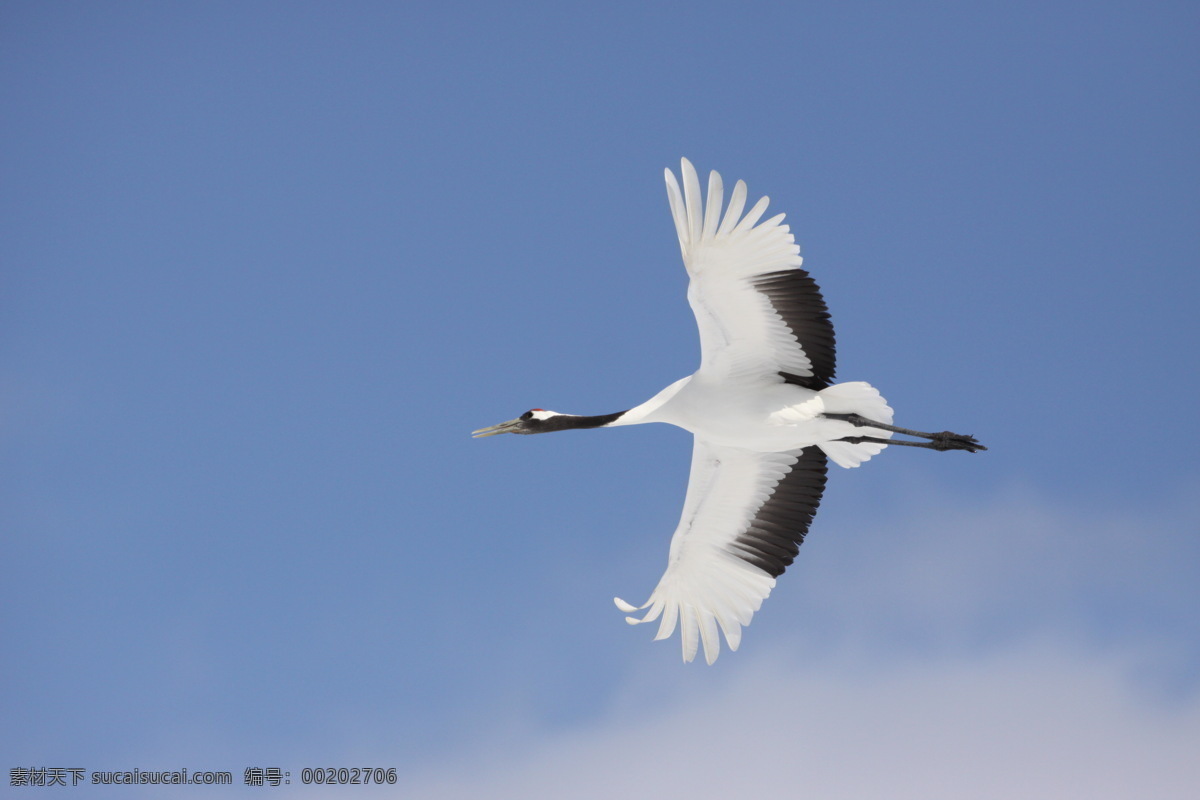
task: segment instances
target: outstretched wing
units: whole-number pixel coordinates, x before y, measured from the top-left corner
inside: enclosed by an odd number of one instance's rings
[[[789,453],[764,453],[710,444],[696,438],[686,499],[680,522],[671,541],[668,567],[647,602],[640,607],[649,611],[641,618],[627,617],[631,625],[661,619],[656,639],[668,638],[680,625],[684,660],[691,662],[702,642],[706,661],[713,664],[720,650],[718,626],[732,651],[739,647],[741,632],[773,588],[777,577],[793,562],[819,504],[826,481],[826,455],[816,446]],[[629,613],[639,610],[617,597],[616,606]]]
[[[702,350],[701,370],[718,380],[777,379],[819,390],[833,383],[835,367],[835,345],[833,328],[819,288],[801,265],[800,251],[781,213],[759,224],[768,204],[768,197],[761,198],[743,218],[748,188],[742,180],[736,183],[727,209],[722,217],[723,187],[719,173],[710,172],[706,205],[702,206],[699,179],[689,160],[681,160],[682,189],[670,169],[665,174],[670,205],[684,261],[691,278],[688,297],[697,320]]]

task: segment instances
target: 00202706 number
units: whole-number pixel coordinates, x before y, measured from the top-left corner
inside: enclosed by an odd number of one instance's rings
[[[398,781],[396,768],[348,768],[304,768],[301,772],[301,783],[306,784],[394,784]]]

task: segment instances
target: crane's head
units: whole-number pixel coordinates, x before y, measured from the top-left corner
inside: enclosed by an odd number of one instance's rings
[[[471,436],[479,438],[506,433],[525,434],[533,434],[561,430],[570,426],[561,423],[570,416],[543,409],[531,409],[517,418],[489,427],[474,431]]]

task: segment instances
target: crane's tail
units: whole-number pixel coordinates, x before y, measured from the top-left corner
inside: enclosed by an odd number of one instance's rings
[[[856,381],[832,385],[819,392],[824,412],[841,414],[854,413],[874,421],[891,424],[893,420],[893,410],[879,392],[867,382]],[[887,445],[867,442],[854,444],[833,440],[818,445],[839,466],[849,468],[858,466],[883,450]],[[834,440],[839,436],[855,436],[867,434],[879,438],[890,438],[893,433],[882,430],[858,427],[846,422],[830,420],[829,424],[834,427]]]

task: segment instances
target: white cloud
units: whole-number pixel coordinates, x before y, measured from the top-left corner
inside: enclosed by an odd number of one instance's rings
[[[925,800],[1075,798],[1192,798],[1200,781],[1200,704],[1195,697],[1176,706],[1146,701],[1131,684],[1127,659],[1095,657],[1044,643],[978,658],[929,662],[910,660],[887,672],[865,670],[851,658],[794,665],[792,658],[758,658],[730,685],[702,690],[694,684],[658,713],[643,713],[626,702],[591,729],[494,743],[487,753],[441,763],[401,784],[398,796],[425,798],[568,798],[575,799],[721,797],[878,798]],[[645,685],[630,694],[644,696]]]

